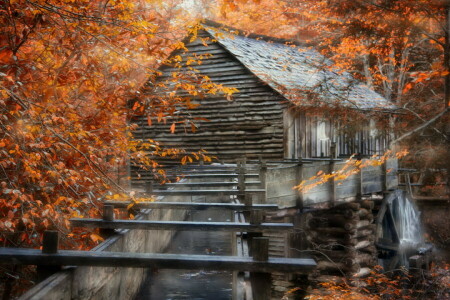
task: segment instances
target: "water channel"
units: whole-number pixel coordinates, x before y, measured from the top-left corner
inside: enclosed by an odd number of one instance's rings
[[[228,300],[232,298],[232,273],[223,271],[181,270],[159,270],[154,272],[149,271],[146,280],[134,300],[204,300],[208,299],[221,300]],[[182,231],[177,233],[165,253],[184,254],[231,255],[231,233],[227,232],[199,231]],[[219,222],[230,221],[231,213],[215,210],[191,211],[186,221],[212,221]]]

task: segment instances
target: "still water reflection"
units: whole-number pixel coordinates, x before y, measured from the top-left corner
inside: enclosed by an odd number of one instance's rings
[[[135,299],[138,300],[145,300],[149,299],[156,300],[205,300],[209,299],[220,300],[229,300],[232,296],[232,273],[221,271],[183,270],[159,270],[155,272],[149,271],[147,279]],[[197,231],[184,231],[176,234],[166,253],[187,254],[231,255],[231,233],[227,232]],[[216,210],[193,211],[187,220],[196,221],[230,221],[230,213]]]

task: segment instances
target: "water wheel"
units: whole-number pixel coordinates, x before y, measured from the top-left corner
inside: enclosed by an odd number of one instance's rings
[[[417,252],[417,248],[423,243],[420,222],[420,216],[416,208],[404,191],[400,190],[395,190],[385,197],[382,202],[376,217],[376,245],[379,251],[379,258],[382,259],[385,270],[392,270],[400,266],[408,266],[407,258]]]

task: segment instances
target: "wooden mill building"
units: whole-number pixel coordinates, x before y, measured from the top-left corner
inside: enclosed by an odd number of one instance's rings
[[[153,109],[162,102],[161,98],[186,97],[194,104],[190,109],[182,109],[163,123],[153,119],[151,127],[145,115],[134,120],[141,126],[134,132],[135,139],[154,139],[168,147],[183,147],[189,151],[205,150],[222,161],[232,161],[243,156],[248,158],[285,159],[324,157],[329,156],[330,143],[335,142],[338,156],[348,156],[354,153],[369,155],[384,153],[390,138],[384,131],[376,128],[374,122],[367,120],[357,131],[343,132],[337,125],[346,118],[330,119],[325,108],[314,115],[307,115],[307,111],[315,107],[342,107],[367,112],[393,109],[392,105],[380,95],[354,79],[347,73],[335,69],[330,61],[315,50],[295,43],[265,36],[243,35],[236,31],[207,21],[194,38],[190,36],[184,41],[185,47],[173,52],[167,64],[160,68],[160,73],[156,81],[146,85],[144,92],[149,97],[148,110]],[[202,93],[200,85],[207,80],[237,90],[231,97],[223,93]],[[170,127],[183,116],[189,116],[196,125],[185,128],[177,123],[175,134],[170,132]],[[188,90],[180,85],[184,82],[188,85]],[[190,127],[195,127],[194,133]]]

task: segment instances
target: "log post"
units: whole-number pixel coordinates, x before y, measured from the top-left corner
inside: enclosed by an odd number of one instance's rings
[[[253,299],[270,300],[271,298],[271,285],[272,285],[270,273],[251,272],[250,276],[251,280],[253,295]],[[252,252],[253,260],[259,262],[264,261],[268,261],[269,238],[265,237],[254,237],[252,240]]]
[[[54,254],[58,253],[58,246],[59,240],[58,231],[45,231],[43,235],[42,253],[47,254]],[[53,274],[61,270],[61,266],[55,266],[37,265],[37,272],[38,282],[42,281]]]

